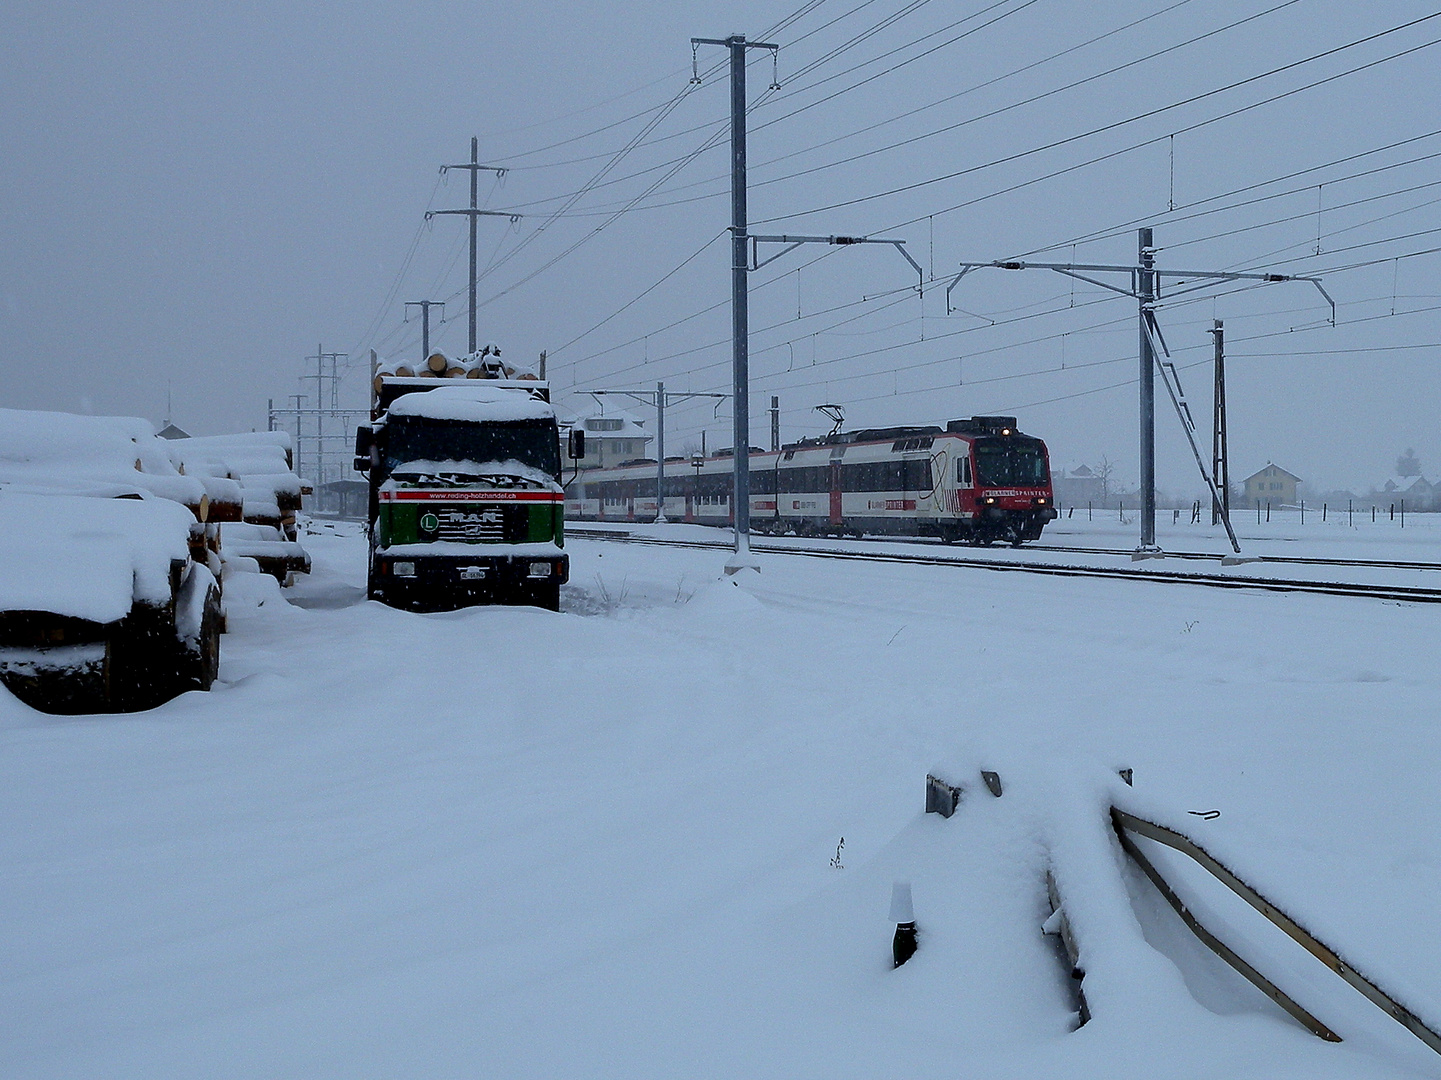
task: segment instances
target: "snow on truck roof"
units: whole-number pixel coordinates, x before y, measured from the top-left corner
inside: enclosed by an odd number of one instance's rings
[[[481,380],[440,385],[433,389],[404,394],[391,403],[388,410],[390,416],[418,417],[427,419],[481,422],[516,422],[534,420],[554,420],[555,414],[553,406],[519,389],[488,386]]]
[[[82,496],[0,492],[0,611],[39,611],[109,624],[127,616],[135,599],[161,604],[171,600],[170,571],[172,560],[186,560],[192,514],[183,506],[167,499],[105,499]]]

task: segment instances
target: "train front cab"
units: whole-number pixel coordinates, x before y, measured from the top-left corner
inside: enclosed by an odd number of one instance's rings
[[[1015,417],[975,417],[948,423],[947,433],[961,436],[969,445],[969,453],[958,455],[956,480],[959,504],[967,520],[960,537],[980,546],[1002,540],[1017,545],[1038,539],[1046,523],[1059,516],[1054,506],[1047,449],[1041,440],[1017,431]]]

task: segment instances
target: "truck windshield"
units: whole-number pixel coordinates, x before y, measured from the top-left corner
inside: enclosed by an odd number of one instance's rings
[[[976,439],[973,448],[977,483],[991,487],[1035,487],[1049,485],[1049,477],[1044,444],[1037,439],[1012,438]]]
[[[387,474],[408,462],[417,461],[486,463],[516,461],[558,478],[560,471],[558,436],[554,421],[528,421],[481,424],[411,417],[393,417],[387,422],[383,465]]]

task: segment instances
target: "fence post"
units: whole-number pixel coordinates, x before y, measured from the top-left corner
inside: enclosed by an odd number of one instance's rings
[[[1270,523],[1271,513],[1271,502],[1268,500],[1266,503],[1266,513],[1265,517],[1266,523]]]
[[[1328,508],[1327,504],[1323,501],[1323,523],[1326,523],[1327,519],[1327,514]]]
[[[1405,514],[1405,507],[1404,498],[1400,502],[1400,527],[1404,530]]]

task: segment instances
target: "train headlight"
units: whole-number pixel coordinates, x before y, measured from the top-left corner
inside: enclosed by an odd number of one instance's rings
[[[1044,497],[1040,497],[1035,500],[1035,505],[1039,506],[1043,506],[1047,504],[1048,499]]]
[[[991,496],[987,496],[982,500],[985,505],[994,505],[997,501],[995,497]]]

